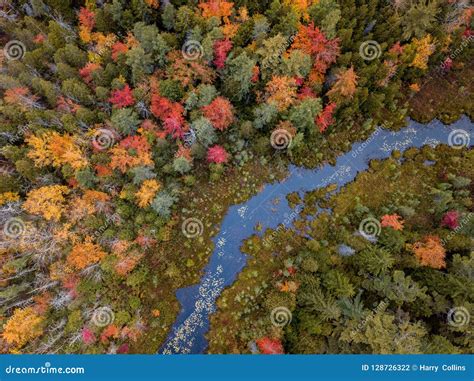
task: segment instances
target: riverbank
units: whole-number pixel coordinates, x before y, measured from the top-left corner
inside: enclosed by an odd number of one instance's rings
[[[176,290],[198,283],[200,278],[214,248],[212,240],[219,230],[221,221],[230,206],[244,201],[260,191],[263,184],[277,181],[285,176],[284,166],[260,161],[249,162],[243,167],[227,171],[216,181],[211,181],[205,177],[200,178],[178,210],[181,210],[180,217],[174,216],[164,234],[165,240],[148,260],[147,267],[155,269],[155,274],[151,276],[151,281],[142,293],[143,304],[147,310],[148,315],[153,317],[148,330],[131,349],[135,353],[155,353],[165,340],[180,310],[180,306],[176,298]],[[183,233],[182,224],[188,218],[198,219],[203,224],[196,237],[189,238]]]
[[[449,206],[464,216],[472,208],[467,179],[474,179],[473,152],[457,150],[444,146],[435,149],[428,146],[422,149],[409,149],[401,156],[395,152],[390,159],[372,162],[370,170],[359,174],[356,180],[328,199],[327,188],[305,193],[304,208],[295,226],[298,233],[286,227],[275,232],[267,231],[264,238],[253,236],[246,241],[241,250],[250,256],[246,267],[232,286],[224,291],[218,301],[218,312],[211,317],[211,329],[209,335],[209,353],[250,353],[256,351],[259,340],[266,339],[283,343],[290,353],[428,353],[432,350],[444,353],[462,353],[464,345],[458,334],[447,327],[430,326],[430,315],[441,315],[447,311],[441,306],[433,306],[425,299],[435,290],[442,293],[447,305],[465,305],[470,297],[467,288],[455,296],[440,283],[443,272],[418,264],[408,245],[425,236],[439,236],[444,244],[451,270],[445,276],[445,281],[457,283],[454,264],[469,258],[470,242],[466,225],[454,238],[446,241],[450,229],[439,225],[445,209],[433,203],[434,190],[440,189],[440,183],[455,184],[457,190]],[[408,277],[402,281],[419,290],[419,296],[386,295],[384,289],[371,286],[374,276],[381,275],[376,269],[384,263],[374,264],[368,251],[374,246],[361,236],[354,235],[362,218],[372,215],[377,218],[384,215],[401,215],[403,235],[398,229],[379,227],[378,255],[387,256],[388,266],[385,270],[398,277],[404,272]],[[368,306],[383,303],[384,308],[375,312],[389,322],[397,310],[415,317],[404,322],[404,329],[397,323],[392,327],[395,337],[400,336],[404,339],[378,344],[368,336],[367,325],[357,330],[358,320],[369,313]],[[348,303],[361,303],[360,318],[343,315],[342,302],[345,297]],[[428,316],[415,307],[416,303],[422,303],[424,309],[433,309]],[[318,216],[313,215],[320,208],[333,210],[332,214],[325,212]],[[426,330],[415,332],[423,319]],[[402,332],[407,329],[412,332],[406,340]],[[362,301],[358,290],[366,289]],[[421,342],[427,342],[428,348],[420,349]],[[442,341],[444,348],[432,349]],[[380,336],[389,334],[380,330]]]

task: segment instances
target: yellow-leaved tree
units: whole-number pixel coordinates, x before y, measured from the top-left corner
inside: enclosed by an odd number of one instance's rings
[[[3,327],[4,330],[2,336],[5,341],[16,349],[21,349],[25,344],[39,336],[43,333],[43,327],[42,325],[44,318],[38,315],[32,307],[28,307],[23,309],[17,308],[4,326]]]
[[[135,195],[137,199],[139,208],[144,208],[150,205],[156,193],[161,187],[160,183],[156,180],[152,179],[149,179],[144,181],[139,191]]]
[[[64,195],[70,192],[66,186],[56,185],[51,185],[38,188],[31,191],[27,194],[27,199],[23,205],[23,209],[32,214],[43,216],[46,220],[49,220],[59,221],[65,206],[65,200]]]
[[[68,164],[75,170],[81,169],[87,166],[88,162],[84,154],[80,148],[76,143],[73,136],[69,135],[61,135],[56,132],[48,132],[39,136],[33,135],[29,136],[26,141],[31,148],[27,155],[27,156],[33,160],[36,166],[41,167],[51,165],[58,168],[64,165]]]
[[[410,66],[412,66],[424,70],[428,69],[428,61],[430,56],[434,53],[435,49],[435,45],[432,41],[432,36],[429,34],[421,39],[414,38],[412,43],[416,49],[416,53],[414,58]]]

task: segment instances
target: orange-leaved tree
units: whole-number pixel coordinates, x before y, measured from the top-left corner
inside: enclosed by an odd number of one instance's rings
[[[222,131],[231,125],[234,120],[233,107],[229,100],[223,97],[217,97],[208,105],[203,107],[202,110],[205,117],[210,120],[214,128]]]
[[[432,40],[432,36],[429,34],[424,37],[420,39],[414,38],[412,43],[416,49],[416,53],[414,58],[410,66],[412,66],[424,70],[428,69],[428,61],[430,56],[434,53],[435,49],[435,45]]]
[[[265,89],[266,91],[267,102],[276,106],[280,111],[284,111],[288,109],[297,99],[297,88],[295,79],[285,76],[273,76],[271,80],[267,84]]]
[[[327,94],[332,101],[339,104],[348,99],[351,99],[356,91],[357,79],[358,77],[355,72],[352,66],[349,69],[340,71],[336,76],[336,81],[333,86],[328,92]]]
[[[412,245],[411,248],[415,255],[423,266],[428,266],[437,269],[445,268],[446,264],[445,260],[446,252],[438,236],[425,236],[422,241],[419,241]]]
[[[404,222],[400,215],[394,214],[390,215],[386,215],[382,216],[381,222],[381,226],[384,227],[390,227],[394,229],[395,230],[403,230],[404,225],[403,227]]]
[[[85,242],[74,245],[72,250],[67,259],[68,263],[78,270],[82,270],[88,266],[96,263],[106,256],[106,253],[102,249],[100,245],[92,243],[92,237],[86,237]]]

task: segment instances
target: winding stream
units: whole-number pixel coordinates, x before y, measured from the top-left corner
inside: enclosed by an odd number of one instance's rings
[[[467,117],[463,117],[448,127],[436,120],[424,125],[410,120],[408,127],[396,132],[378,128],[365,142],[353,144],[351,151],[339,157],[335,166],[327,164],[314,170],[291,166],[289,176],[280,183],[267,184],[260,193],[243,203],[230,207],[223,220],[219,234],[213,238],[215,249],[199,284],[177,290],[176,295],[181,305],[181,310],[166,341],[158,353],[169,354],[203,353],[208,345],[205,335],[209,329],[209,315],[215,312],[215,303],[222,290],[233,283],[246,263],[246,255],[239,250],[245,239],[256,233],[254,228],[257,223],[262,224],[262,234],[268,228],[276,229],[280,223],[288,226],[298,214],[289,206],[285,196],[295,191],[302,195],[308,191],[327,186],[332,183],[337,184],[338,188],[354,180],[359,172],[367,170],[369,160],[389,158],[393,150],[403,151],[410,147],[443,144],[471,146],[473,142],[474,124]]]

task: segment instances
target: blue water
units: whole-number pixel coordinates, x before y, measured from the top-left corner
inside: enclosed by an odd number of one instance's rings
[[[447,144],[451,133],[451,143],[457,145],[462,144],[472,146],[474,125],[466,116],[448,127],[436,120],[424,125],[410,120],[408,127],[398,132],[378,128],[365,142],[353,144],[351,151],[339,157],[335,166],[327,165],[314,169],[308,169],[290,166],[288,178],[278,183],[267,184],[260,193],[243,203],[230,207],[223,220],[219,234],[213,239],[215,249],[205,269],[205,273],[199,284],[177,290],[176,295],[181,305],[181,310],[164,345],[159,352],[164,354],[185,353],[204,353],[208,345],[205,335],[209,329],[209,315],[215,312],[215,301],[224,288],[232,284],[246,264],[246,255],[240,251],[241,243],[255,233],[262,234],[268,228],[276,229],[280,223],[289,228],[297,215],[296,211],[291,209],[285,197],[288,193],[297,192],[302,196],[305,192],[337,183],[338,188],[354,180],[358,173],[367,170],[369,160],[389,158],[393,150],[403,151],[411,147],[419,147],[427,145]],[[258,222],[262,225],[261,233],[256,232],[255,227]]]

